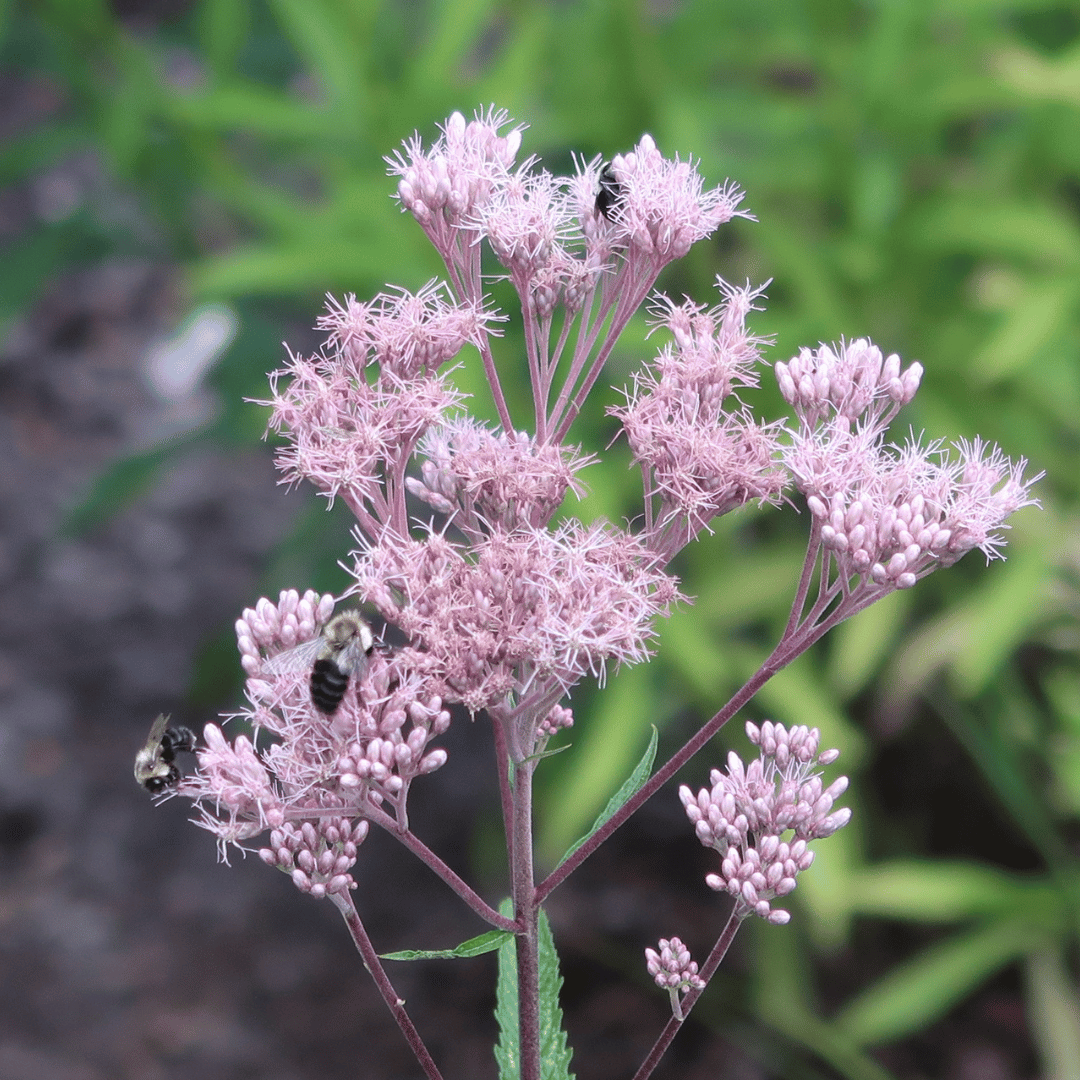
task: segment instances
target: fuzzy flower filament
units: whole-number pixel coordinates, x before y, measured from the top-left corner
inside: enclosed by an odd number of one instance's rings
[[[292,355],[288,365],[270,376],[272,398],[259,403],[271,407],[269,429],[288,438],[276,457],[285,484],[309,480],[331,501],[342,496],[369,537],[377,537],[387,527],[403,533],[408,531],[404,475],[420,438],[459,407],[463,398],[442,369],[466,344],[481,345],[492,331],[494,315],[473,304],[453,304],[433,282],[414,294],[403,291],[383,294],[368,304],[359,304],[350,296],[341,305],[332,304],[319,325],[329,334],[323,352],[311,358]]]
[[[402,651],[445,700],[464,703],[472,712],[499,705],[512,709],[526,699],[535,703],[529,722],[535,725],[562,694],[587,674],[602,678],[608,664],[631,664],[647,659],[653,621],[679,597],[673,581],[657,567],[655,558],[641,542],[610,526],[568,522],[553,531],[522,526],[511,531],[496,529],[476,542],[468,552],[434,531],[423,539],[376,547],[359,555],[353,570],[359,594],[415,643]],[[535,729],[526,736],[521,750],[528,755]]]
[[[561,440],[610,355],[612,345],[648,294],[661,270],[738,213],[742,195],[733,184],[707,189],[693,162],[665,158],[647,134],[630,153],[617,156],[609,166],[620,196],[607,215],[596,208],[602,162],[596,159],[565,181],[536,168],[533,158],[512,167],[522,137],[519,127],[500,135],[508,121],[505,112],[490,110],[469,122],[456,112],[442,127],[442,136],[427,150],[416,135],[389,162],[391,173],[399,177],[398,197],[403,208],[411,212],[443,257],[453,289],[461,302],[482,303],[481,241],[485,241],[508,274],[521,301],[538,441]],[[485,341],[479,346],[504,428],[512,426],[494,358]],[[560,388],[554,383],[575,322],[581,321]],[[565,310],[561,328],[553,340],[554,316],[559,305]]]
[[[518,527],[539,528],[547,525],[569,491],[580,498],[585,489],[576,474],[596,460],[570,447],[538,443],[525,432],[493,432],[467,417],[458,417],[429,432],[420,445],[421,479],[407,478],[407,490],[441,513],[454,516],[455,524],[475,541],[497,529],[511,531]]]
[[[391,174],[399,177],[397,196],[403,210],[412,213],[445,262],[459,296],[478,296],[481,292],[479,231],[470,224],[491,199],[494,191],[506,183],[521,143],[522,126],[500,134],[509,121],[506,111],[491,109],[468,122],[460,112],[454,112],[442,126],[442,136],[427,150],[416,133],[399,152],[387,159]]]

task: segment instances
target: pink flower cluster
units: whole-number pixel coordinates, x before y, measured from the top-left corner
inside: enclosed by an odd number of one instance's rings
[[[850,821],[850,809],[833,810],[834,800],[846,790],[848,782],[843,776],[825,788],[816,767],[833,763],[840,754],[835,749],[818,754],[819,730],[800,725],[789,729],[768,721],[760,727],[747,722],[747,737],[760,748],[760,756],[745,767],[736,753],[729,753],[727,771],[711,770],[711,788],[701,789],[696,796],[686,785],[679,788],[679,797],[702,845],[715,849],[721,857],[720,874],[708,874],[705,882],[716,891],[726,891],[735,898],[738,913],[746,915],[752,913],[779,925],[790,921],[789,912],[771,907],[770,901],[793,891],[798,873],[810,867],[814,857],[807,842],[830,835]]]
[[[845,418],[849,427],[861,421],[876,430],[883,430],[901,407],[912,401],[921,381],[924,367],[916,361],[901,373],[901,360],[896,353],[883,359],[880,349],[865,339],[858,339],[837,348],[822,344],[817,350],[801,349],[798,356],[775,365],[775,374],[785,400],[792,405],[801,423],[810,430],[830,414]]]
[[[988,447],[979,440],[955,444],[960,456],[951,459],[938,442],[925,446],[912,442],[898,450],[887,446],[868,429],[851,432],[835,421],[812,433],[799,432],[786,452],[785,459],[812,512],[814,534],[836,562],[843,578],[862,576],[887,588],[907,588],[939,566],[949,566],[977,546],[990,558],[998,555],[1006,519],[1019,508],[1037,503],[1028,490],[1037,477],[1024,480],[1025,460],[1012,462],[995,447]]]
[[[800,423],[784,453],[784,460],[812,513],[813,536],[835,563],[845,590],[855,578],[886,590],[909,587],[939,566],[949,566],[977,546],[991,559],[998,554],[1007,517],[1023,506],[1037,504],[1029,489],[1042,474],[1025,480],[1026,461],[1011,462],[1001,451],[978,440],[956,442],[957,458],[951,458],[938,442],[924,446],[913,440],[902,448],[885,445],[885,427],[901,407],[913,398],[922,376],[922,365],[913,364],[903,371],[895,354],[883,360],[881,351],[863,338],[834,349],[826,345],[775,366],[782,394],[794,407]]]
[[[538,737],[545,740],[555,735],[558,731],[573,726],[573,713],[571,709],[556,704],[550,711],[545,718],[541,720],[537,728]]]
[[[819,629],[977,547],[996,555],[1007,515],[1032,501],[1023,467],[979,442],[961,443],[955,463],[936,446],[886,447],[884,429],[919,386],[921,365],[902,366],[865,340],[807,351],[775,368],[781,391],[798,416],[792,431],[754,418],[739,394],[757,386],[761,339],[746,324],[761,291],[724,285],[716,308],[657,297],[654,320],[672,339],[634,380],[617,410],[644,483],[643,515],[632,528],[557,517],[592,457],[567,444],[568,433],[624,330],[666,265],[741,212],[741,193],[730,183],[708,190],[692,161],[664,157],[650,136],[609,164],[580,160],[572,177],[558,178],[517,157],[522,137],[503,112],[492,110],[469,121],[455,112],[429,148],[416,135],[390,162],[400,205],[413,215],[446,263],[448,282],[330,303],[318,326],[328,335],[316,356],[295,356],[271,376],[270,429],[284,438],[276,459],[287,484],[309,479],[329,501],[341,497],[358,522],[347,596],[378,613],[406,642],[394,651],[377,647],[349,672],[343,701],[329,716],[313,704],[309,677],[335,598],[289,590],[244,612],[236,627],[253,734],[229,741],[211,724],[196,774],[179,789],[199,801],[203,824],[231,843],[274,829],[265,857],[315,896],[344,890],[365,819],[405,833],[410,782],[444,764],[447,753],[431,744],[450,724],[449,704],[488,712],[510,763],[532,763],[549,738],[574,721],[563,700],[578,680],[648,659],[656,619],[681,597],[665,569],[679,550],[721,515],[751,500],[778,502],[792,479],[811,509],[811,547],[783,648],[796,655]],[[788,914],[770,908],[813,858],[806,842],[843,825],[847,811],[829,813],[842,781],[825,790],[814,771],[817,732],[769,725],[750,730],[763,755],[745,771],[736,756],[697,798],[681,793],[700,838],[722,854],[722,869],[709,883],[736,896],[741,909],[782,923]],[[525,356],[510,368],[493,352],[502,315],[488,307],[481,257],[485,242],[505,270],[521,302]],[[468,416],[450,371],[465,347],[478,350],[500,425],[490,428]],[[528,372],[532,425],[515,424],[502,383]],[[671,939],[669,961],[683,957]]]
[[[499,317],[471,301],[457,302],[447,295],[445,287],[436,281],[430,281],[415,294],[402,289],[380,294],[369,302],[361,303],[350,293],[342,304],[328,296],[328,312],[317,320],[317,327],[327,332],[325,351],[334,358],[335,364],[358,379],[369,366],[378,365],[378,375],[394,384],[404,384],[435,372],[441,365],[457,356],[466,343],[479,346],[485,335],[494,331],[492,324]]]
[[[698,964],[693,961],[689,950],[678,937],[659,940],[659,951],[648,948],[644,949],[648,972],[659,987],[669,992],[674,1015],[681,1020],[680,997],[694,990],[703,990],[706,984],[698,974]]]
[[[356,884],[349,871],[356,862],[358,845],[365,839],[369,826],[365,820],[352,824],[345,818],[328,818],[317,822],[304,822],[300,827],[288,822],[271,831],[269,847],[260,849],[259,854],[263,861],[288,873],[298,889],[318,899],[328,894],[356,888]]]
[[[776,462],[780,447],[778,425],[757,422],[744,406],[731,411],[729,403],[737,387],[756,386],[760,339],[747,332],[746,320],[757,294],[748,289],[735,289],[719,283],[725,302],[710,310],[689,301],[676,305],[664,296],[658,299],[656,325],[668,329],[674,339],[635,379],[625,406],[608,410],[621,420],[636,460],[646,477],[647,525],[654,522],[660,537],[652,545],[670,557],[713,519],[753,499],[776,502],[787,480]],[[659,510],[653,507],[654,496],[659,496]]]
[[[277,605],[264,598],[237,621],[237,641],[246,672],[250,707],[241,715],[253,728],[253,740],[242,734],[229,743],[216,725],[207,725],[197,774],[184,781],[180,791],[202,802],[202,823],[228,842],[238,842],[271,827],[280,829],[297,820],[333,817],[360,818],[385,808],[404,821],[410,781],[445,764],[446,750],[429,748],[430,741],[447,730],[451,716],[421,676],[408,668],[408,653],[389,657],[377,649],[348,687],[343,701],[331,717],[316,711],[310,698],[311,659],[299,667],[277,666],[266,662],[318,638],[333,612],[333,599],[308,591],[302,598],[294,591],[284,591]],[[310,873],[302,861],[298,869]]]
[[[330,619],[336,604],[331,594],[320,595],[309,589],[302,596],[295,590],[282,590],[277,606],[266,598],[261,598],[254,608],[245,609],[235,628],[242,667],[247,675],[254,676],[260,672],[266,652],[287,649],[314,638],[318,629]]]
[[[396,194],[403,209],[410,211],[446,262],[460,295],[468,295],[473,285],[479,286],[480,260],[479,240],[483,237],[478,227],[470,224],[496,191],[505,185],[521,142],[523,127],[515,127],[503,136],[498,131],[509,121],[506,111],[492,109],[468,123],[460,113],[454,113],[442,127],[442,135],[431,148],[426,150],[418,133],[405,143],[402,151],[387,159],[392,174],[400,177]]]
[[[659,952],[650,948],[646,948],[647,970],[659,987],[684,993],[692,989],[703,989],[705,984],[698,974],[698,964],[691,959],[690,952],[677,936],[670,939],[659,939]]]
[[[705,191],[701,177],[692,161],[664,158],[651,136],[644,135],[632,152],[615,156],[610,165],[617,186],[618,196],[609,216],[615,233],[628,247],[628,263],[648,261],[659,267],[684,256],[693,244],[708,236],[736,214],[743,193],[731,184]],[[589,203],[594,204],[597,181],[584,190]]]
[[[404,496],[400,479],[421,436],[461,404],[462,395],[438,369],[467,343],[477,344],[491,329],[492,316],[477,305],[452,303],[433,283],[416,293],[383,294],[364,305],[349,296],[343,305],[332,305],[319,324],[329,334],[323,354],[309,359],[293,355],[285,368],[270,374],[272,399],[260,403],[271,407],[270,429],[288,434],[288,441],[276,456],[285,483],[307,479],[332,500],[340,495],[364,522],[391,518],[403,526]],[[376,371],[373,380],[367,377],[369,367]]]
[[[645,660],[654,618],[679,597],[672,580],[655,566],[655,558],[638,539],[604,524],[586,526],[571,520],[553,531],[523,527],[510,531],[498,530],[474,544],[468,554],[440,533],[371,548],[359,555],[353,570],[359,595],[414,643],[400,652],[447,700],[463,702],[472,712],[493,706],[509,695],[538,694],[537,721],[551,706],[546,697],[557,697],[588,673],[601,678],[608,663],[633,663]]]
[[[241,733],[230,743],[216,724],[206,724],[203,733],[205,746],[198,751],[199,772],[181,781],[178,792],[189,796],[199,804],[200,816],[197,823],[217,835],[222,858],[226,857],[226,846],[256,836],[272,825],[282,825],[286,819],[285,806],[262,757],[256,752],[253,741]]]
[[[430,149],[414,137],[391,162],[402,207],[412,213],[446,261],[450,284],[383,292],[369,302],[332,300],[318,325],[328,336],[315,357],[291,356],[286,367],[271,376],[270,429],[286,439],[277,458],[285,483],[308,479],[330,500],[340,497],[356,515],[358,545],[349,595],[374,608],[408,640],[392,654],[377,649],[349,680],[342,705],[327,717],[313,705],[309,684],[314,651],[292,666],[281,655],[317,639],[333,614],[333,597],[283,592],[277,605],[263,599],[236,623],[255,742],[239,735],[231,746],[215,727],[187,791],[201,801],[204,823],[232,842],[265,828],[390,813],[403,823],[410,780],[442,765],[446,753],[428,745],[450,722],[444,702],[490,711],[506,727],[514,760],[524,760],[573,718],[559,700],[580,678],[646,659],[654,621],[679,595],[662,568],[667,556],[647,538],[602,522],[549,525],[568,493],[583,494],[578,474],[592,459],[564,444],[565,431],[605,362],[611,346],[664,265],[736,213],[741,196],[731,185],[706,191],[692,163],[664,158],[649,137],[615,163],[619,204],[604,216],[595,207],[598,160],[564,181],[535,168],[532,159],[515,166],[522,131],[504,132],[506,114],[492,111],[469,122],[455,113]],[[740,327],[748,302],[733,294],[725,314],[671,309],[669,325],[683,341],[685,379],[704,394],[700,420],[717,418],[709,394],[752,383],[753,342]],[[537,430],[525,433],[511,424],[491,343],[501,316],[487,309],[481,267],[481,240],[501,259],[522,299]],[[480,351],[503,425],[492,431],[462,413],[463,396],[448,378],[451,362],[467,344]],[[572,358],[559,360],[569,339],[570,318],[556,340],[550,330],[557,303],[583,319]],[[707,497],[716,511],[744,499],[757,478]],[[689,409],[665,417],[672,439],[692,416]],[[418,505],[444,520],[421,525],[414,516]],[[724,453],[732,454],[744,427],[730,433]],[[286,833],[273,858],[285,866]],[[712,335],[722,356],[706,357]],[[294,869],[313,878],[294,852]]]
[[[406,478],[407,490],[443,514],[455,515],[455,523],[475,540],[495,527],[508,532],[519,526],[538,528],[547,524],[569,491],[579,496],[585,491],[575,474],[594,460],[568,447],[550,443],[539,444],[525,432],[492,432],[469,417],[461,416],[427,433],[420,446],[422,479]]]

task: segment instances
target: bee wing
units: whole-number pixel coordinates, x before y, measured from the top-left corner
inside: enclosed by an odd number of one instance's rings
[[[320,636],[288,649],[264,661],[263,666],[263,671],[273,675],[289,673],[311,667],[314,663],[325,644],[323,637]]]
[[[163,740],[168,726],[169,718],[166,714],[159,714],[152,725],[145,747],[145,749],[155,753]]]

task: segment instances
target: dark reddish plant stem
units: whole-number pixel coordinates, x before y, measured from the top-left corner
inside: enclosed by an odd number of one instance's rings
[[[515,917],[519,928],[516,944],[519,1026],[520,1080],[540,1080],[539,963],[539,938],[538,925],[540,905],[535,884],[532,823],[532,781],[536,760],[514,763],[513,788],[513,840],[511,856],[511,883]]]
[[[404,1008],[404,1001],[396,993],[367,934],[350,894],[333,893],[329,896],[341,913],[367,970],[371,975],[381,995],[429,1080],[442,1080],[441,1074],[412,1022]]]
[[[519,929],[518,924],[492,908],[454,871],[410,830],[403,827],[388,814],[373,806],[366,809],[364,813],[369,820],[383,828],[433,871],[442,880],[480,917],[497,928],[513,932]]]
[[[714,735],[750,700],[770,678],[813,644],[838,622],[854,613],[846,603],[818,624],[802,626],[783,637],[771,654],[754,674],[717,713],[632,796],[625,802],[607,822],[537,886],[537,899],[540,903],[654,794],[703,748]]]
[[[666,1025],[632,1080],[646,1080],[651,1075],[700,996],[704,990],[690,990],[680,1002],[682,1017],[672,1016]],[[747,912],[737,906],[732,912],[720,936],[700,972],[700,976],[705,983],[709,982],[717,970]]]

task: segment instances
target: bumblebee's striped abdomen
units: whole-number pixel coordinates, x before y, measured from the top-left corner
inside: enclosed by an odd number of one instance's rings
[[[611,221],[614,212],[623,195],[622,187],[617,178],[611,163],[606,163],[600,171],[598,180],[599,186],[596,197],[595,204],[596,211]]]
[[[348,686],[349,675],[343,671],[334,660],[324,658],[315,660],[310,679],[310,690],[313,703],[321,711],[328,715],[333,714],[341,704]]]

